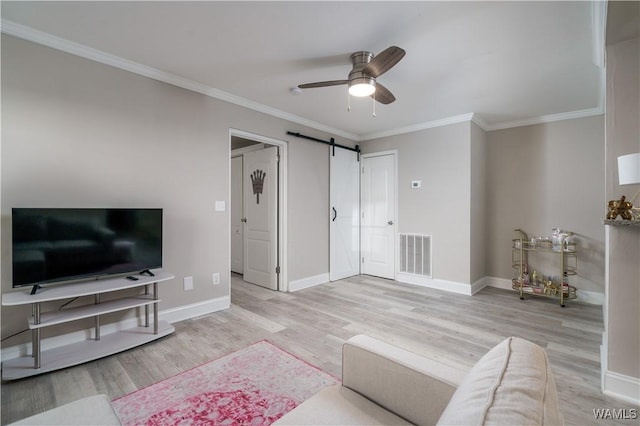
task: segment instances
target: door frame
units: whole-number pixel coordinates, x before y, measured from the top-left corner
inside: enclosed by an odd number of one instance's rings
[[[230,170],[231,176],[231,188],[232,188],[229,199],[229,210],[232,227],[230,234],[230,268],[232,273],[241,270],[241,273],[244,273],[244,228],[241,221],[242,213],[238,219],[232,214],[234,211],[244,211],[243,199],[239,200],[240,206],[236,206],[234,203],[239,197],[243,197],[243,190],[237,187],[239,186],[243,186],[244,181],[242,173],[244,162],[243,154],[234,154],[234,151],[231,151],[231,166]],[[235,253],[241,258],[240,265],[238,265],[237,270],[234,270],[234,241],[238,239],[235,234],[236,226],[240,228],[241,236],[238,249],[240,250],[240,253]],[[239,170],[237,165],[234,167],[234,161],[239,160]],[[239,225],[234,224],[234,220],[241,220]],[[241,182],[236,182],[238,178]]]
[[[365,154],[361,154],[361,168],[364,163],[363,159],[389,155],[393,155],[394,171],[395,174],[394,179],[394,188],[395,194],[394,207],[395,217],[394,221],[395,227],[395,234],[393,238],[394,275],[393,280],[397,281],[399,270],[398,254],[399,254],[398,248],[399,220],[399,216],[398,201],[399,197],[398,184],[398,150],[388,150],[384,151],[374,152]],[[363,181],[361,175],[360,184],[360,193],[362,198],[362,188]],[[362,219],[362,199],[360,201],[360,218]],[[361,237],[362,235],[362,221],[361,223],[360,227],[361,229]],[[362,272],[362,266],[361,268],[361,274]]]
[[[231,146],[231,140],[232,136],[243,138],[269,145],[278,146],[280,158],[279,163],[279,173],[278,190],[279,194],[278,207],[278,256],[280,271],[278,282],[278,291],[287,292],[289,284],[288,281],[288,264],[287,213],[288,193],[287,189],[288,175],[288,142],[261,135],[237,129],[229,128],[229,146],[228,195],[227,199],[230,200],[231,190],[231,159],[232,155]],[[228,213],[227,222],[228,248],[228,282],[231,283],[231,273],[230,269],[231,261],[231,215]]]

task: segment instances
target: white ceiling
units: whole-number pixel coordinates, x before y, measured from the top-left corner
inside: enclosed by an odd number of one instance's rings
[[[220,98],[358,140],[432,126],[473,113],[486,130],[543,121],[547,117],[581,116],[602,112],[602,48],[604,44],[604,3],[584,1],[524,2],[364,2],[206,2],[2,2],[3,32],[26,38],[179,84]],[[309,89],[294,97],[289,90],[299,84],[327,80],[345,79],[351,67],[349,56],[353,51],[366,50],[378,53],[393,44],[406,49],[406,57],[378,80],[393,92],[398,101],[388,105],[376,104],[376,117],[372,116],[371,98],[351,98],[351,112],[347,111],[347,86]]]

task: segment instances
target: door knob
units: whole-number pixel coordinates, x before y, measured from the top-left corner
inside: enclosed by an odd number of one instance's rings
[[[393,225],[393,221],[391,219],[389,222],[388,220],[388,225]]]
[[[241,218],[241,220],[240,218],[241,222],[246,223],[247,222],[247,218]]]

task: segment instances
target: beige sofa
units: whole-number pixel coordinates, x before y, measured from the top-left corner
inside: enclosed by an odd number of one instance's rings
[[[277,421],[276,425],[396,425],[407,424],[430,425],[554,425],[563,423],[559,408],[555,385],[545,351],[541,347],[522,339],[511,337],[494,347],[468,372],[463,372],[364,335],[358,335],[348,340],[343,347],[343,384],[326,388],[303,403]],[[17,422],[21,425],[107,425],[120,424],[106,396],[98,394]]]
[[[332,425],[381,424],[385,425],[406,424],[431,425],[550,425],[563,424],[553,377],[545,351],[541,347],[523,339],[510,337],[492,349],[466,374],[436,361],[425,358],[364,335],[358,335],[346,342],[343,348],[343,383],[323,390],[281,418],[276,425],[310,425],[315,424]]]

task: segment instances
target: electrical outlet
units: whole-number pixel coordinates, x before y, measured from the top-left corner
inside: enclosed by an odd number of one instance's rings
[[[220,273],[218,272],[214,272],[212,278],[213,276],[213,284],[216,285],[220,284]]]
[[[184,282],[184,291],[194,290],[193,289],[193,277],[189,276],[190,277],[184,277],[183,284]]]

